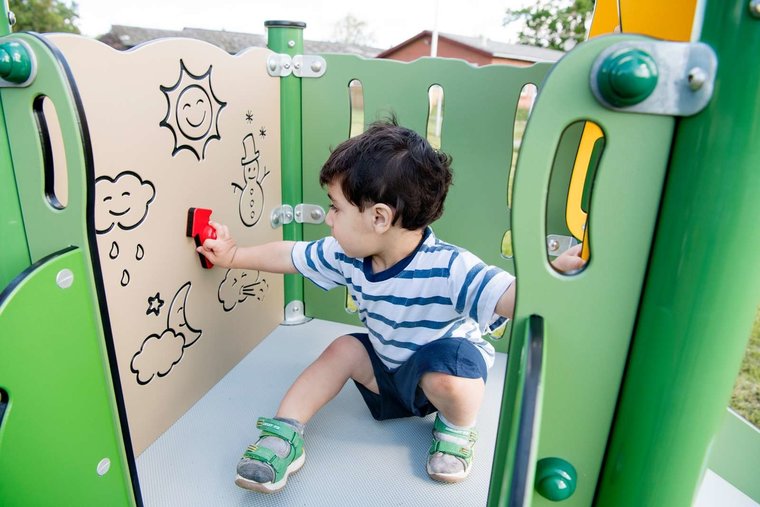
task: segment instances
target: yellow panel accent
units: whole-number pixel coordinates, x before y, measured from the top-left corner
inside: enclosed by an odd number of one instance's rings
[[[670,0],[666,2],[661,0],[619,0],[622,17],[622,32],[627,33],[638,33],[662,39],[676,41],[690,41],[691,35],[697,0]]]
[[[594,10],[591,25],[589,30],[588,39],[601,35],[615,32],[619,24],[619,17],[617,0],[597,0]]]
[[[603,137],[603,133],[597,124],[586,121],[572,171],[568,194],[566,209],[566,221],[570,232],[576,239],[581,240],[584,238],[584,227],[586,222],[587,214],[583,211],[581,206],[584,186],[594,146],[597,140]]]

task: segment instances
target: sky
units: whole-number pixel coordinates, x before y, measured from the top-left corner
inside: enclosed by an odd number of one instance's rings
[[[111,25],[124,25],[175,30],[187,27],[264,34],[264,20],[281,20],[304,21],[307,25],[303,35],[305,40],[331,40],[335,25],[349,14],[367,23],[367,31],[373,38],[373,46],[384,49],[394,46],[424,30],[432,30],[436,23],[440,32],[471,36],[484,36],[492,40],[503,42],[515,42],[515,27],[504,27],[502,23],[507,8],[519,8],[527,4],[529,0],[384,0],[369,2],[341,0],[122,0],[77,0],[80,17],[78,25],[84,35],[97,36],[109,31]]]

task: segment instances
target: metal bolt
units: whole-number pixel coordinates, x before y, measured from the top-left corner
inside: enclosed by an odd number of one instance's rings
[[[311,218],[314,220],[318,220],[322,219],[323,215],[323,214],[322,210],[318,209],[313,209],[311,212]]]
[[[74,280],[74,276],[72,271],[68,269],[64,269],[59,271],[56,277],[56,282],[59,287],[63,289],[66,289],[72,286]]]
[[[691,90],[696,91],[700,89],[704,85],[707,80],[707,74],[704,69],[698,67],[694,67],[689,71],[688,78],[688,85]]]
[[[270,57],[268,61],[269,68],[271,71],[275,71],[277,67],[277,62],[274,57]]]
[[[288,69],[290,69],[291,64],[288,62],[287,62],[283,64],[283,68]]]
[[[311,65],[311,70],[316,73],[320,72],[322,69],[322,65],[321,61],[313,61]]]
[[[559,243],[560,242],[555,239],[553,239],[548,242],[548,247],[551,252],[556,252],[559,248],[560,247]]]
[[[11,26],[15,25],[16,21],[15,13],[12,11],[8,11],[8,21],[10,25]]]
[[[301,67],[301,63],[297,61],[293,63],[293,65],[295,69],[300,69]]]
[[[288,40],[288,47],[293,48],[296,44],[294,40],[290,40],[289,42]]]
[[[98,464],[96,470],[99,476],[103,476],[104,475],[109,471],[111,463],[109,458],[103,458]]]
[[[751,0],[749,4],[749,9],[752,16],[756,18],[760,18],[760,0]]]

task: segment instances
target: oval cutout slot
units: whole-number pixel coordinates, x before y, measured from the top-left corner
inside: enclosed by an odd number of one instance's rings
[[[428,97],[429,101],[426,137],[428,141],[434,149],[440,149],[442,144],[441,136],[442,132],[444,104],[444,89],[438,84],[432,84],[428,90]]]
[[[44,191],[48,202],[54,209],[64,209],[68,204],[68,174],[64,146],[60,124],[55,106],[49,97],[42,95],[36,98],[33,104],[33,108],[38,127],[44,167]]]
[[[363,86],[360,80],[356,79],[352,79],[349,83],[348,87],[349,93],[350,112],[349,125],[349,139],[364,132],[364,105]]]
[[[547,256],[550,262],[565,251],[582,242],[581,256],[588,262],[583,269],[588,266],[591,260],[590,235],[591,229],[589,221],[594,182],[605,145],[604,133],[596,123],[582,120],[569,125],[563,132],[556,151],[550,179],[547,203],[546,222]],[[565,275],[576,274],[581,271],[561,273]]]

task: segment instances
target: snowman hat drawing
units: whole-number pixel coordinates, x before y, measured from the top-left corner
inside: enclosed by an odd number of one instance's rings
[[[253,134],[249,133],[242,141],[244,149],[244,155],[241,159],[241,165],[247,165],[252,163],[258,160],[260,153],[255,146],[255,140]]]

